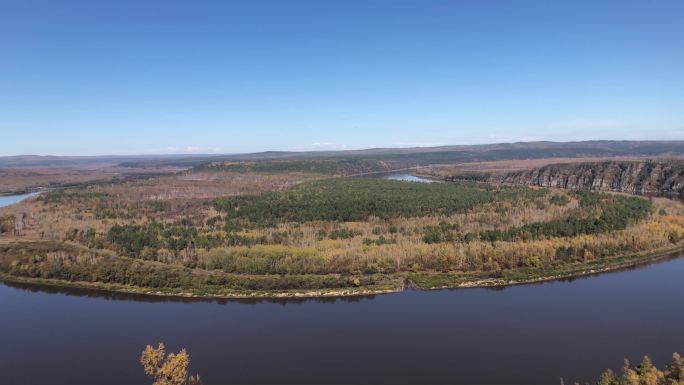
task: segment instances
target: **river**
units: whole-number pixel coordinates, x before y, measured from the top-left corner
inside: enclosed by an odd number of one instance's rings
[[[2,207],[14,204],[19,202],[32,196],[39,194],[38,192],[34,192],[32,193],[21,194],[15,195],[0,195],[0,207]]]
[[[137,360],[145,344],[164,341],[170,350],[187,347],[192,359],[191,369],[201,374],[206,385],[231,384],[412,384],[486,384],[555,385],[562,375],[568,383],[594,380],[604,368],[619,369],[624,356],[636,361],[643,354],[651,355],[659,365],[664,365],[673,351],[684,352],[684,257],[629,270],[569,280],[491,289],[482,288],[429,291],[413,291],[377,296],[332,299],[236,301],[193,301],[0,283],[0,371],[2,384],[98,385],[149,384]]]
[[[443,181],[435,179],[431,179],[423,177],[418,176],[408,173],[404,170],[404,171],[375,172],[374,172],[361,175],[357,175],[352,177],[359,178],[382,179],[391,180],[411,182],[432,183],[443,183]]]
[[[441,183],[442,181],[425,178],[410,174],[402,173],[390,173],[382,175],[383,179],[403,181],[413,182],[430,183]]]

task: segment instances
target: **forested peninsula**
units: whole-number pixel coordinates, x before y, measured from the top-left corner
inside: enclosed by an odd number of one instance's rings
[[[343,177],[340,170],[367,170],[367,162],[277,161],[202,164],[181,172],[53,190],[0,210],[0,275],[1,279],[167,295],[229,297],[350,295],[398,291],[408,288],[432,289],[446,287],[505,285],[594,273],[654,260],[682,248],[684,241],[684,204],[676,200],[577,189],[573,191],[534,186],[519,186],[463,181],[443,183],[422,183],[372,178]]]

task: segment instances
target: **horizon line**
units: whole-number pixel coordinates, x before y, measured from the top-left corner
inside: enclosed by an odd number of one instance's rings
[[[485,142],[470,144],[436,144],[431,146],[427,145],[405,146],[373,146],[353,148],[335,149],[276,150],[266,150],[246,152],[227,152],[223,153],[219,152],[215,153],[204,152],[170,153],[153,153],[116,154],[74,155],[36,154],[29,153],[10,155],[0,155],[1,158],[41,157],[42,158],[54,157],[63,158],[103,158],[148,157],[194,157],[236,156],[269,153],[315,153],[338,152],[370,151],[373,150],[398,150],[423,149],[451,147],[474,147],[483,146],[546,143],[560,144],[575,143],[610,142],[684,142],[684,139],[651,139],[645,140],[623,139],[599,139],[579,140],[561,141],[545,140]]]

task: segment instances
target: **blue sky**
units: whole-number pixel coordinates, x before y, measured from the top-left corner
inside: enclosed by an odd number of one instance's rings
[[[250,1],[116,1],[4,0],[0,2],[0,155],[31,154],[75,155],[161,153],[228,153],[267,150],[298,150],[479,143],[531,140],[642,139],[684,139],[684,1],[669,1],[488,1],[376,1],[370,0]]]

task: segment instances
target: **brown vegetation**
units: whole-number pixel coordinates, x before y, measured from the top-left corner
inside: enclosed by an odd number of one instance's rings
[[[154,168],[131,168],[121,167],[111,164],[93,164],[88,166],[76,167],[30,167],[0,168],[0,194],[12,194],[31,191],[39,189],[69,187],[98,182],[101,183],[152,176],[176,172],[183,169],[176,167]]]

